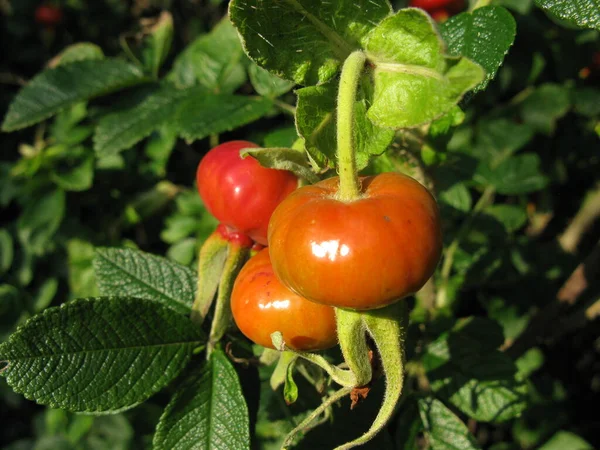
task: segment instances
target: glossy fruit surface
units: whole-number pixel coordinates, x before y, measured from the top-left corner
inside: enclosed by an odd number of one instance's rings
[[[51,5],[41,5],[36,8],[35,13],[35,21],[39,24],[50,27],[58,25],[62,21],[63,13],[61,9],[55,6]]]
[[[269,227],[269,247],[275,274],[293,291],[314,302],[350,309],[365,310],[383,307],[419,290],[433,273],[440,257],[442,246],[441,225],[437,204],[426,188],[410,177],[396,173],[386,173],[375,176],[361,178],[362,193],[359,199],[345,203],[335,198],[339,182],[337,176],[310,186],[302,187],[290,195],[274,212]]]
[[[208,211],[222,223],[231,229],[239,231],[261,244],[266,245],[268,223],[272,213],[279,203],[290,193],[296,189],[298,181],[296,176],[287,171],[264,168],[252,157],[241,158],[239,154],[241,149],[258,147],[255,143],[244,141],[231,141],[220,145],[212,149],[204,156],[197,169],[197,182],[200,195]]]
[[[325,349],[333,346],[337,343],[335,316],[333,308],[308,301],[287,289],[276,277],[272,269],[268,248],[264,248],[247,262],[236,279],[231,297],[231,308],[235,322],[244,335],[254,342],[265,347],[273,348],[270,335],[276,331],[282,332],[285,344],[294,349],[307,351]]]

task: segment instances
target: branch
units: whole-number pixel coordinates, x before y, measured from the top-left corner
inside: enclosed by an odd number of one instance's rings
[[[600,240],[593,250],[586,258],[574,271],[559,290],[554,301],[543,308],[531,321],[527,328],[509,347],[505,347],[506,353],[515,359],[521,356],[524,352],[538,343],[545,340],[557,327],[548,324],[560,322],[560,317],[565,315],[565,309],[574,306],[591,284],[597,283],[600,278]],[[593,308],[590,317],[595,310]]]
[[[569,253],[575,253],[579,243],[586,232],[600,216],[600,185],[599,185],[589,192],[583,202],[581,207],[571,222],[558,239],[560,245],[563,250]]]

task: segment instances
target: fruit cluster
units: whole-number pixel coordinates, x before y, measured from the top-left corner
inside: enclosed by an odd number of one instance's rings
[[[334,307],[360,311],[380,308],[395,302],[420,289],[433,273],[439,259],[442,245],[439,214],[435,200],[421,184],[406,175],[390,173],[360,178],[359,197],[347,202],[338,197],[339,177],[332,177],[311,185],[298,188],[298,178],[290,172],[262,167],[253,157],[240,157],[240,150],[258,147],[247,141],[231,141],[211,149],[202,160],[197,171],[198,190],[206,207],[221,223],[218,231],[224,239],[249,248],[253,242],[268,246],[250,259],[236,277],[231,297],[232,315],[239,329],[252,341],[265,347],[272,347],[271,334],[279,330],[288,348],[307,351],[324,349],[336,345],[336,328]]]

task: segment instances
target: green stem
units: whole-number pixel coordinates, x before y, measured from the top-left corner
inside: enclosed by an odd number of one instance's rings
[[[477,2],[476,0],[470,9],[469,7],[469,11],[471,12],[479,8],[490,5],[491,4],[491,0],[477,0]]]
[[[337,383],[346,387],[353,387],[357,386],[356,376],[351,371],[342,369],[330,363],[323,357],[317,354],[299,351],[289,348],[285,344],[282,333],[278,331],[271,334],[272,342],[275,348],[281,351],[288,351],[320,367]]]
[[[270,381],[270,385],[271,389],[275,391],[280,385],[284,384],[288,370],[288,368],[292,363],[293,365],[299,356],[289,351],[285,351],[283,352],[279,352],[280,354],[278,362],[271,376]]]
[[[230,298],[235,280],[238,274],[248,257],[249,251],[247,247],[232,243],[228,243],[228,252],[218,289],[217,299],[207,347],[207,358],[209,357],[218,342],[224,335],[231,321],[231,317]]]
[[[352,201],[358,198],[360,194],[360,189],[356,167],[354,133],[354,113],[358,83],[366,60],[365,54],[361,51],[355,51],[348,56],[343,65],[339,86],[337,102],[337,154],[340,183],[337,198],[342,201]]]
[[[372,369],[371,360],[369,356],[369,350],[366,339],[366,326],[363,320],[363,313],[355,311],[336,308],[336,317],[338,337],[339,344],[346,363],[356,378],[356,382],[355,386],[363,386],[369,383],[372,377]]]
[[[227,255],[227,241],[217,232],[213,232],[206,240],[200,248],[198,256],[198,278],[196,294],[192,307],[191,316],[191,320],[196,324],[201,325],[209,310],[218,287]]]
[[[404,378],[404,346],[405,332],[408,320],[408,313],[406,301],[401,300],[394,304],[380,309],[362,312],[363,320],[369,333],[373,339],[380,355],[382,367],[386,378],[386,388],[383,402],[378,414],[369,430],[357,439],[337,447],[335,450],[346,450],[364,444],[372,439],[388,422],[392,416],[402,393]]]
[[[297,426],[297,427],[290,431],[286,437],[282,445],[281,450],[288,450],[292,444],[297,434],[308,431],[313,427],[309,427],[309,425],[328,408],[334,403],[338,401],[347,395],[353,390],[349,387],[344,387],[333,394],[329,397]]]
[[[475,219],[479,214],[489,203],[495,193],[495,189],[491,187],[486,188],[468,216],[462,224],[453,240],[447,248],[441,270],[441,281],[436,301],[436,307],[441,308],[448,306],[447,291],[455,254],[463,238],[467,235],[471,228]]]

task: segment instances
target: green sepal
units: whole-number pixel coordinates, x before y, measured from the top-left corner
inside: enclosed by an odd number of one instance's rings
[[[196,324],[201,324],[208,313],[218,288],[227,255],[227,250],[228,242],[219,232],[215,231],[205,241],[200,250],[198,260],[198,280],[196,296],[192,308],[191,318]]]
[[[356,312],[364,326],[376,345],[386,379],[386,389],[384,399],[379,412],[369,430],[360,437],[335,449],[336,450],[346,450],[363,444],[371,440],[387,423],[393,414],[403,389],[404,373],[404,336],[408,318],[408,312],[405,301],[401,300],[391,305],[379,309],[361,312]]]
[[[296,360],[295,357],[287,367],[283,395],[284,393],[284,399],[287,405],[295,403],[298,398],[298,388],[293,378],[294,369]]]
[[[299,356],[289,351],[284,351],[279,353],[279,357],[278,362],[270,378],[270,386],[274,391],[281,385],[285,383],[288,370],[288,367],[294,363]]]
[[[289,171],[310,184],[313,184],[319,181],[318,176],[312,171],[310,163],[307,158],[305,153],[291,148],[276,147],[274,148],[261,148],[251,149],[253,148],[243,149],[240,153],[242,159],[248,155],[255,159],[264,167],[280,170],[285,170]]]
[[[358,311],[348,310],[336,308],[336,317],[338,338],[340,347],[346,363],[352,372],[356,377],[356,386],[363,386],[368,384],[372,378],[372,371],[371,360],[369,356],[369,349],[366,339],[366,326],[363,313]]]
[[[227,243],[227,255],[220,279],[213,320],[212,321],[207,348],[207,357],[209,357],[219,340],[222,338],[229,327],[232,317],[230,302],[231,294],[235,280],[241,269],[247,260],[250,252],[250,248],[231,242]]]

